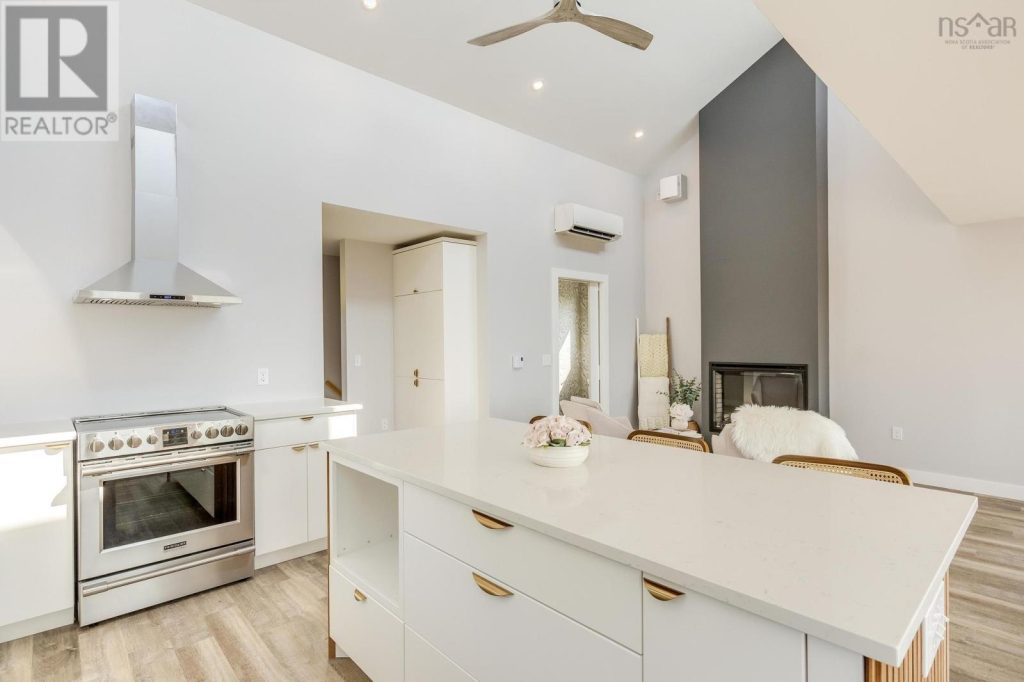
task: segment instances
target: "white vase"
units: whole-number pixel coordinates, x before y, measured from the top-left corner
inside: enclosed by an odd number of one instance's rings
[[[531,448],[529,457],[532,463],[545,467],[560,468],[578,466],[586,460],[589,454],[589,445],[570,447],[549,447]]]

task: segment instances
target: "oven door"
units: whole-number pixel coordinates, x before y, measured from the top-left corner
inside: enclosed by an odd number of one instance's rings
[[[173,453],[85,462],[78,464],[79,496],[79,580],[89,579],[251,539],[254,535],[252,451],[217,448],[201,448]]]

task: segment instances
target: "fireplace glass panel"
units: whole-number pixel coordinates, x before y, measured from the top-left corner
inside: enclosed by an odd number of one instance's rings
[[[711,368],[712,402],[712,431],[718,433],[730,422],[733,411],[743,405],[767,405],[792,407],[798,409],[807,409],[807,365],[743,365],[712,363]]]

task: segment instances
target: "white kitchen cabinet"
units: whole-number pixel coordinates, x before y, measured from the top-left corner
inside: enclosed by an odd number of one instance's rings
[[[406,627],[405,634],[405,682],[476,682],[472,677],[410,628]]]
[[[400,429],[476,419],[478,410],[477,331],[477,255],[475,243],[462,240],[443,238],[399,249],[394,253],[394,322],[395,426]]]
[[[308,539],[308,526],[307,489],[308,481],[306,445],[278,447],[257,451],[255,457],[255,538],[257,555],[262,555],[306,543]]]
[[[327,546],[327,449],[320,444],[324,440],[356,436],[356,416],[353,412],[320,414],[303,414],[292,417],[256,420],[254,430],[255,525],[256,565],[262,567],[322,550]]]
[[[644,682],[732,682],[738,680],[757,680],[761,682],[803,682],[805,673],[805,634],[699,594],[683,589],[652,576],[645,576],[643,615]]]
[[[340,643],[348,657],[352,658],[373,682],[401,682],[404,678],[403,643],[404,629],[401,621],[332,566],[329,570],[329,608],[331,615],[329,622],[329,636],[336,642]]]
[[[73,500],[74,474],[71,442],[56,443],[0,448],[0,581],[3,596],[0,600],[0,643],[74,622],[74,511]]]

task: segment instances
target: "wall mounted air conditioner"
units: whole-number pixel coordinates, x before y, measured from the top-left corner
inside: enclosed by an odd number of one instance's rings
[[[624,219],[620,216],[577,204],[562,204],[555,207],[555,232],[573,234],[603,241],[613,241],[623,236],[624,226]]]

